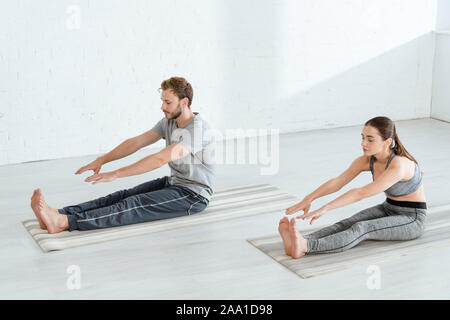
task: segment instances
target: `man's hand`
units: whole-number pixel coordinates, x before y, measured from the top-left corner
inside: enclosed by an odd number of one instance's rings
[[[93,175],[85,179],[85,182],[89,182],[93,181],[92,185],[100,182],[110,182],[116,179],[117,179],[117,174],[114,170],[113,172],[109,172],[97,174],[93,174]]]
[[[88,170],[93,170],[94,172],[94,174],[98,174],[99,170],[100,171],[103,164],[103,161],[99,158],[97,158],[97,159],[87,165],[84,166],[75,172],[75,174],[80,174]]]

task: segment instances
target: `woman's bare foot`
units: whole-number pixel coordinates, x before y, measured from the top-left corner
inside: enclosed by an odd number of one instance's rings
[[[292,246],[291,251],[291,257],[295,259],[296,259],[305,255],[307,251],[307,241],[298,231],[296,227],[296,219],[295,217],[290,220],[289,229],[290,234]]]
[[[31,207],[37,218],[40,226],[42,230],[43,229],[45,230],[47,229],[40,216],[38,208],[39,202],[38,203],[37,193],[38,189],[35,189],[33,194],[31,198]]]
[[[52,234],[60,232],[68,229],[69,225],[68,224],[68,219],[66,215],[60,214],[58,210],[51,207],[45,202],[42,192],[38,188],[37,192],[38,212],[49,233]]]
[[[286,216],[280,220],[278,230],[282,238],[284,244],[285,252],[287,255],[291,255],[291,249],[292,245],[290,233],[289,228],[289,220]]]

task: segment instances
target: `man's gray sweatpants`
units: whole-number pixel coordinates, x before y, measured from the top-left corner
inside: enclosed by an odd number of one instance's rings
[[[329,253],[342,252],[355,246],[362,241],[367,240],[411,240],[420,237],[424,231],[427,211],[425,202],[401,202],[389,200],[370,208],[361,211],[355,215],[312,233],[304,236],[307,241],[308,250],[306,254],[319,253]]]

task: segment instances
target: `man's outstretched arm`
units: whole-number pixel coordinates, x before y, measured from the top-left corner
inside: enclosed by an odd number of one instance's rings
[[[124,167],[114,171],[116,178],[118,178],[136,175],[142,174],[156,169],[161,167],[169,162],[182,158],[190,153],[188,149],[178,143],[174,143],[169,146],[163,149],[159,152],[148,156],[131,165]]]
[[[126,157],[127,156],[134,153],[140,149],[156,142],[162,138],[159,134],[152,130],[148,130],[140,135],[126,140],[118,146],[106,154],[98,158],[103,164]]]

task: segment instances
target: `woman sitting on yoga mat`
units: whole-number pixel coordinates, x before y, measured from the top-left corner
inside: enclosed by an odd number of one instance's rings
[[[388,117],[375,117],[365,123],[362,134],[362,146],[364,154],[353,161],[349,168],[339,176],[326,182],[297,204],[286,209],[287,216],[303,209],[303,214],[289,220],[286,216],[279,221],[279,232],[283,240],[286,254],[296,258],[313,253],[331,253],[340,252],[351,248],[364,240],[411,240],[421,236],[425,227],[427,209],[421,173],[416,160],[406,150],[397,135],[394,123]],[[377,194],[381,192],[385,192],[387,199],[382,203],[364,210],[346,219],[307,235],[302,236],[296,228],[296,219],[306,219],[311,218],[310,224],[329,211],[333,209],[348,205]],[[330,202],[315,211],[309,212],[312,201],[323,196],[336,192],[351,181],[361,172],[370,170],[374,181],[363,187],[352,189]]]

